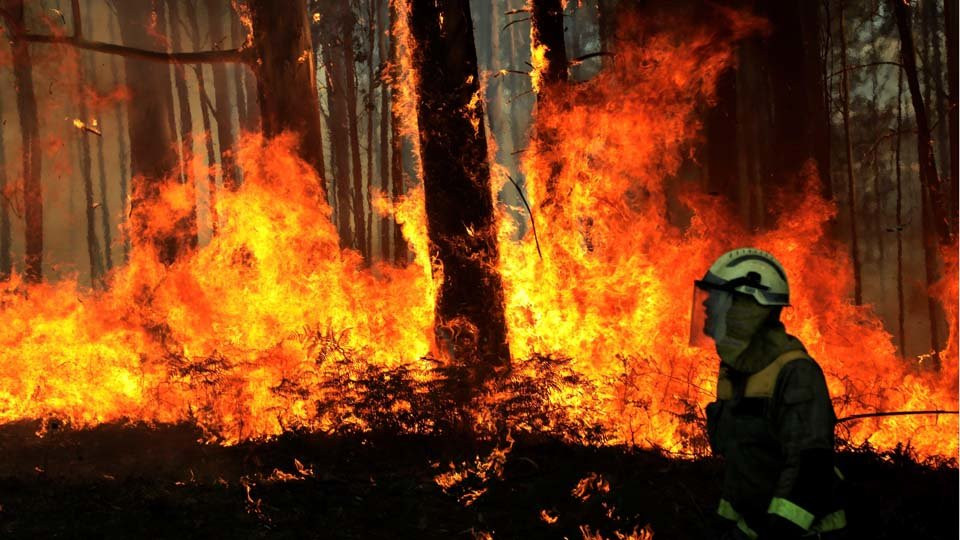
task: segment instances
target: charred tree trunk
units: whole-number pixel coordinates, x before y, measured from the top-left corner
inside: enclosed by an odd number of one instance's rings
[[[842,115],[845,145],[846,166],[848,185],[848,208],[851,227],[851,253],[853,265],[855,289],[854,296],[855,305],[862,305],[862,279],[857,224],[857,208],[856,204],[857,198],[853,167],[853,154],[849,124],[850,120],[849,105],[849,88],[845,26],[845,16],[842,2],[839,14],[839,27],[841,67],[841,91]]]
[[[367,115],[366,146],[366,154],[367,188],[364,194],[364,198],[367,220],[367,230],[365,252],[369,260],[373,260],[373,252],[372,239],[374,227],[374,218],[372,210],[371,194],[374,185],[373,150],[374,115],[376,108],[374,102],[374,91],[375,87],[374,74],[375,22],[374,16],[375,0],[367,0],[366,36],[367,40],[366,58],[368,83],[364,107]]]
[[[236,188],[238,175],[232,153],[232,149],[234,145],[234,133],[232,125],[232,110],[226,70],[226,65],[215,63],[212,67],[214,94],[216,105],[214,117],[217,124],[217,137],[219,144],[221,171],[224,187],[231,190]],[[204,0],[209,24],[209,33],[212,49],[216,50],[221,49],[227,37],[223,27],[223,15],[224,7],[230,5],[222,0]],[[250,2],[254,4],[259,2]]]
[[[217,159],[211,132],[211,114],[210,99],[206,89],[206,80],[203,64],[197,64],[192,67],[197,81],[200,103],[200,109],[204,144],[207,161],[207,179],[209,216],[211,232],[215,234],[219,226],[219,219],[216,206],[217,190],[216,174],[213,169],[217,163]],[[196,0],[186,0],[185,4],[186,12],[186,17],[189,22],[190,36],[194,49],[199,48],[201,39],[197,11]]]
[[[343,43],[341,50],[343,56],[342,61],[345,71],[345,80],[344,95],[346,99],[348,120],[353,189],[352,194],[354,221],[354,247],[366,256],[365,250],[366,228],[362,165],[361,160],[357,106],[357,86],[354,49],[354,29],[356,22],[352,9],[344,10],[349,16],[342,21],[341,32]]]
[[[428,233],[431,255],[443,265],[443,277],[435,312],[436,335],[441,348],[451,347],[454,360],[467,362],[476,381],[485,380],[510,367],[501,279],[497,273],[498,251],[482,106],[470,107],[470,101],[480,89],[469,4],[467,0],[451,0],[440,3],[415,1],[411,3],[410,27],[416,44],[415,68],[419,71],[417,81],[419,130]]]
[[[928,118],[919,82],[913,37],[911,31],[911,19],[910,8],[900,0],[890,0],[892,5],[901,40],[901,59],[909,88],[914,109],[917,128],[917,150],[921,188],[921,208],[923,228],[923,240],[927,291],[938,280],[938,266],[937,242],[948,245],[952,242],[942,201],[940,185],[930,133]],[[938,314],[936,302],[928,293],[928,302],[931,348],[935,356],[935,360],[940,361],[937,352],[939,347]]]
[[[12,269],[11,248],[11,235],[9,209],[9,202],[6,196],[7,177],[6,176],[6,159],[3,138],[3,130],[0,128],[0,281],[5,281],[10,277]],[[2,114],[3,108],[2,98],[0,101],[0,114]]]
[[[390,174],[393,200],[397,201],[405,194],[402,165],[403,159],[402,139],[400,131],[400,121],[398,109],[392,100],[390,121],[391,131],[391,155]],[[394,223],[393,238],[394,260],[397,265],[406,265],[408,249],[399,223]],[[392,68],[391,82],[395,84],[399,79],[399,64],[398,49],[396,41],[391,32],[390,37],[390,64]],[[395,27],[398,14],[393,0],[389,1],[390,23],[391,29]]]
[[[181,181],[185,183],[194,181],[188,169],[189,159],[193,152],[193,121],[187,88],[185,66],[181,64],[174,64],[174,80],[178,103],[180,126],[181,152],[181,163],[184,167],[180,172]],[[182,50],[182,44],[179,20],[181,20],[179,8],[179,0],[167,0],[170,20],[169,33],[172,48],[176,51]],[[194,196],[192,212],[188,219],[188,227],[192,234],[188,240],[191,248],[195,248],[197,244],[197,207],[195,195]]]
[[[246,94],[246,89],[244,85],[244,66],[238,65],[233,71],[234,96],[236,101],[237,115],[237,125],[238,131],[243,130],[249,130],[250,121],[248,117],[249,101],[252,97]],[[239,48],[243,46],[244,40],[240,20],[236,17],[230,16],[230,37],[234,47]],[[237,170],[238,175],[243,171]]]
[[[958,55],[958,21],[959,17],[956,0],[944,0],[945,33],[948,83],[947,88],[949,93],[947,113],[949,130],[950,162],[950,193],[949,200],[953,202],[949,213],[952,218],[952,235],[957,236],[959,213],[957,204],[960,199],[960,143],[959,125],[960,111],[958,107],[958,63],[960,59]]]
[[[299,136],[298,153],[315,170],[320,181],[318,187],[325,193],[323,150],[311,35],[307,21],[307,10],[305,0],[293,0],[285,2],[271,2],[264,0],[253,0],[248,3],[253,30],[253,48],[257,59],[253,66],[257,81],[257,91],[263,134],[270,137],[289,130]]]
[[[160,184],[165,176],[177,168],[177,155],[173,150],[175,137],[171,131],[167,115],[171,108],[169,67],[165,64],[153,64],[135,58],[124,57],[126,80],[131,96],[127,104],[127,112],[130,147],[131,174],[134,180],[131,201],[133,211],[157,198],[159,194]],[[114,1],[124,45],[148,50],[156,47],[151,36],[143,29],[148,27],[152,16],[150,3],[140,2]],[[134,223],[131,229],[135,236],[153,243],[160,261],[169,265],[193,242],[189,239],[195,233],[187,228],[185,223],[179,224],[174,234],[146,238],[149,223]]]
[[[378,46],[380,85],[379,162],[380,188],[384,197],[390,192],[390,151],[389,140],[390,118],[390,99],[388,77],[385,70],[388,63],[388,50],[387,41],[389,34],[384,15],[384,6],[378,2],[377,9]],[[379,225],[379,236],[381,257],[383,261],[390,261],[390,223],[388,219],[381,217]]]
[[[568,64],[564,39],[563,10],[560,0],[534,0],[531,4],[531,56],[534,60],[533,87],[537,92],[538,106],[542,107],[548,103],[553,93],[557,91],[557,86],[563,85],[568,80]],[[555,201],[556,185],[563,166],[559,160],[551,160],[549,165],[550,175],[547,181],[543,204],[550,205]],[[551,155],[550,151],[557,143],[557,135],[556,131],[540,128],[537,132],[538,145],[545,150],[544,154]]]
[[[33,85],[32,63],[29,45],[25,40],[17,39],[16,35],[23,32],[24,18],[24,0],[4,0],[2,5],[19,27],[12,30],[11,43],[13,58],[14,83],[21,134],[22,168],[24,201],[25,235],[25,259],[24,278],[30,282],[42,281],[43,239],[43,198],[41,180],[42,151],[40,147],[37,105]]]
[[[615,52],[614,36],[616,25],[615,10],[616,12],[616,0],[598,0],[597,4],[598,14],[598,26],[600,43],[601,47],[604,51],[611,52]],[[603,56],[602,61],[605,67],[610,61],[610,56]]]

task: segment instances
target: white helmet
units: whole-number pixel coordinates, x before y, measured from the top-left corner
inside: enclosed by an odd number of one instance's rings
[[[726,316],[733,303],[735,293],[751,297],[762,307],[789,306],[789,289],[785,272],[781,264],[770,253],[752,248],[740,248],[725,253],[716,260],[701,280],[695,280],[691,318],[690,344],[694,346],[702,347],[715,342],[728,345],[739,338],[728,332]],[[738,349],[747,343],[739,343]]]
[[[696,287],[707,290],[716,289],[737,292],[753,297],[761,306],[789,306],[789,287],[785,271],[777,259],[769,253],[755,248],[739,248],[725,253],[714,262],[702,280],[695,281]]]

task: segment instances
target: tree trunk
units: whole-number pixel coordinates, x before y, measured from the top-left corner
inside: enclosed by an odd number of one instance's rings
[[[903,263],[903,237],[902,233],[903,227],[902,203],[903,199],[902,188],[901,157],[903,82],[903,72],[901,68],[898,72],[897,115],[895,137],[895,150],[896,200],[896,222],[897,262],[897,288],[898,310],[898,335],[901,354],[906,356],[905,313]]]
[[[958,32],[958,13],[956,0],[944,0],[944,9],[948,86],[948,108],[947,113],[949,130],[950,162],[950,193],[949,200],[953,202],[950,209],[952,235],[956,236],[958,231],[958,220],[960,213],[957,206],[960,199],[960,144],[960,135],[958,131],[960,112],[958,105],[958,64],[958,40],[960,36]]]
[[[924,194],[924,200],[929,200],[932,222],[936,236],[941,243],[949,245],[952,241],[948,225],[946,197],[941,187],[935,159],[927,110],[919,82],[914,42],[911,30],[911,18],[910,7],[899,0],[891,0],[901,40],[903,65],[914,109],[918,133],[917,141],[921,183]]]
[[[927,291],[936,283],[938,276],[937,266],[938,262],[937,241],[949,245],[952,241],[946,218],[933,149],[926,110],[919,83],[909,7],[900,0],[891,0],[901,40],[901,58],[913,104],[917,128],[917,150],[921,188],[922,235],[923,239]],[[928,308],[931,348],[936,361],[940,361],[937,352],[940,345],[938,326],[939,318],[935,299],[928,294]]]
[[[530,5],[531,13],[531,57],[533,61],[532,85],[537,94],[538,107],[542,107],[550,100],[553,93],[568,80],[568,64],[564,41],[563,10],[560,0],[533,0]],[[562,170],[562,163],[558,160],[552,160],[549,164],[550,175],[547,179],[543,205],[548,206],[555,202],[556,185]],[[536,134],[538,147],[545,150],[543,155],[551,155],[550,149],[557,144],[557,132],[539,127]]]
[[[347,55],[343,54],[341,50],[345,45],[341,34],[344,26],[343,18],[352,18],[343,12],[349,10],[349,5],[340,3],[327,3],[318,8],[322,14],[315,28],[316,33],[322,49],[322,57],[327,79],[326,90],[329,117],[328,126],[330,137],[330,150],[335,193],[337,221],[341,247],[354,247],[356,237],[351,222],[352,204],[350,178],[350,145],[351,135],[349,125],[347,87],[347,68],[344,61]]]
[[[234,96],[235,96],[237,112],[237,124],[238,130],[249,130],[250,121],[248,115],[250,95],[246,95],[246,89],[244,83],[244,65],[238,65],[233,70]],[[244,40],[241,24],[239,18],[230,13],[230,37],[234,47],[239,48],[243,46]],[[242,171],[237,170],[237,174],[242,174]]]
[[[707,191],[712,195],[728,196],[736,209],[737,198],[731,196],[737,190],[739,146],[738,139],[736,69],[730,68],[722,73],[717,80],[716,104],[707,111],[705,124],[706,136],[706,161],[708,176]]]
[[[24,21],[24,0],[4,0],[3,6],[21,27],[11,32],[11,45],[17,108],[20,123],[21,139],[25,229],[25,258],[24,277],[29,283],[42,281],[43,240],[43,199],[41,179],[42,150],[39,139],[38,112],[33,85],[32,63],[29,45],[26,41],[16,39],[15,34],[21,32]]]
[[[219,145],[222,178],[224,187],[231,190],[236,188],[238,176],[232,152],[234,144],[234,133],[232,125],[232,108],[225,64],[218,64],[211,65],[213,77],[214,96],[216,104],[214,118],[217,124],[217,137]],[[223,27],[223,16],[224,8],[230,5],[222,0],[204,0],[209,24],[209,37],[213,50],[221,49],[227,37]]]
[[[121,200],[125,206],[128,196],[128,181],[130,177],[129,160],[129,148],[124,137],[124,129],[120,129],[126,125],[126,118],[125,109],[118,101],[114,106],[114,113],[119,127],[116,131],[117,139],[119,174],[119,183]],[[116,58],[110,58],[111,81],[115,88],[122,84],[119,75]],[[130,240],[129,235],[125,233],[122,243],[122,250],[123,262],[128,261]],[[109,37],[112,43],[117,39],[115,24],[109,24]],[[115,16],[112,21],[119,27],[119,22]]]
[[[601,49],[608,52],[615,52],[616,46],[614,42],[614,34],[616,27],[616,20],[615,16],[616,6],[616,0],[598,0],[597,4],[598,14],[598,29]],[[603,56],[602,61],[604,66],[608,65],[610,61],[611,56]]]
[[[853,169],[853,155],[849,123],[849,85],[847,60],[844,5],[841,3],[839,15],[839,27],[842,86],[841,90],[842,116],[845,144],[846,166],[848,185],[848,208],[851,227],[851,253],[853,265],[855,289],[854,296],[855,305],[862,305],[862,279],[857,224],[857,195]]]
[[[6,196],[7,177],[6,176],[6,163],[2,129],[0,129],[0,281],[5,281],[10,277],[12,269],[11,246],[11,235],[9,209],[9,202]],[[0,95],[0,116],[3,111],[2,95]]]
[[[398,107],[396,105],[396,91],[393,92],[394,99],[391,103],[391,156],[390,175],[392,187],[392,196],[394,201],[398,201],[405,194],[403,175],[403,148]],[[393,230],[393,238],[394,260],[397,265],[406,265],[408,248],[402,233],[402,228],[400,224],[395,222]],[[399,70],[400,62],[396,40],[391,32],[390,37],[390,64],[392,68],[391,83],[396,84],[400,77]],[[398,15],[394,0],[389,0],[390,25],[391,29],[395,28]]]
[[[824,85],[819,43],[820,36],[818,3],[807,0],[764,0],[763,9],[773,25],[773,31],[765,41],[767,56],[765,62],[769,79],[773,127],[771,147],[765,162],[764,187],[788,185],[795,190],[800,190],[798,174],[807,160],[814,159],[817,171],[821,179],[829,179],[829,164],[828,127],[823,109]],[[829,181],[824,181],[823,196],[830,198]]]
[[[366,213],[367,233],[365,240],[365,252],[369,260],[373,260],[373,252],[372,239],[374,227],[374,218],[372,210],[371,194],[374,185],[373,152],[373,140],[374,124],[373,120],[376,109],[374,103],[374,63],[375,29],[374,10],[375,0],[366,0],[367,4],[366,32],[367,44],[367,80],[368,84],[364,106],[367,118],[366,143],[366,166],[367,176],[366,189],[364,193],[364,201]]]
[[[96,232],[97,224],[96,205],[94,199],[90,142],[88,130],[82,129],[77,131],[80,169],[84,190],[87,250],[89,266],[91,287],[97,288],[101,283],[101,276],[103,272],[103,264],[101,258],[99,240]],[[82,97],[86,78],[82,53],[77,52],[76,75],[76,95],[81,97],[78,101],[78,109],[79,119],[84,122],[90,121],[86,103]]]
[[[440,3],[415,1],[411,3],[410,27],[415,41],[415,69],[419,71],[417,81],[419,131],[428,234],[431,256],[442,264],[443,277],[435,312],[435,331],[441,349],[451,348],[455,361],[467,362],[476,381],[482,381],[510,367],[501,279],[496,270],[498,263],[496,228],[482,106],[470,106],[473,97],[480,89],[469,4],[468,0],[450,0]]]
[[[217,189],[216,173],[214,167],[217,163],[217,159],[211,131],[211,114],[210,99],[206,89],[206,79],[204,73],[204,66],[200,64],[195,64],[193,70],[197,81],[204,143],[207,161],[207,174],[208,204],[211,233],[216,235],[219,225],[219,219],[216,207]],[[185,4],[186,12],[186,17],[189,23],[191,41],[194,49],[199,49],[201,40],[196,0],[186,0]]]
[[[292,0],[284,2],[272,2],[265,0],[251,0],[248,4],[253,28],[253,47],[257,60],[253,65],[257,81],[257,91],[263,134],[269,137],[278,135],[285,131],[291,131],[300,137],[298,153],[315,170],[320,181],[318,187],[325,192],[323,149],[318,96],[316,86],[312,42],[308,24],[305,0]]]
[[[192,175],[187,168],[189,156],[193,155],[193,121],[186,81],[185,65],[181,64],[174,64],[174,79],[179,109],[181,147],[181,162],[184,166],[180,174],[182,183],[194,182]],[[182,51],[179,2],[183,0],[167,0],[171,24],[169,26],[169,34],[173,51]],[[193,207],[187,226],[192,233],[189,239],[191,249],[197,245],[197,208],[196,199],[194,194]]]
[[[166,115],[170,109],[171,87],[168,65],[145,62],[136,58],[124,57],[127,86],[132,97],[127,102],[128,129],[130,144],[130,170],[134,182],[131,199],[132,210],[136,212],[140,206],[158,197],[160,184],[164,177],[177,168],[177,156],[173,149],[175,138]],[[156,48],[153,39],[144,29],[149,27],[152,15],[150,2],[132,2],[116,0],[114,4],[118,18],[121,36],[125,45],[145,49]],[[166,236],[146,237],[149,223],[132,223],[131,230],[134,236],[153,243],[160,261],[171,265],[191,243],[190,236],[196,233],[179,226],[177,232]]]
[[[353,185],[352,195],[354,222],[354,242],[353,247],[359,251],[366,257],[365,249],[366,228],[363,179],[359,135],[359,129],[357,109],[357,87],[353,35],[356,22],[352,9],[347,8],[344,12],[350,15],[342,20],[340,29],[343,46],[341,47],[342,63],[345,69],[345,77],[344,96],[346,100]]]
[[[389,140],[390,118],[390,99],[388,77],[385,71],[388,64],[388,50],[387,41],[389,33],[383,11],[385,6],[381,5],[378,0],[377,11],[378,44],[380,85],[379,164],[380,188],[385,198],[390,191],[390,151]],[[379,236],[381,257],[383,261],[390,261],[390,223],[388,219],[380,218]],[[383,3],[389,5],[389,0]]]

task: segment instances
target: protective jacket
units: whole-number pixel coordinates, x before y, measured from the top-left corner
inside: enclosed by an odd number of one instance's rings
[[[829,535],[836,535],[847,525],[840,499],[842,475],[835,466],[833,453],[835,417],[822,369],[807,353],[800,341],[786,333],[782,324],[775,321],[765,323],[753,337],[743,355],[747,355],[743,364],[761,367],[753,373],[738,371],[722,362],[717,387],[717,400],[707,406],[707,427],[713,453],[724,457],[726,468],[718,514],[737,527],[747,538],[778,539],[799,538],[834,531]]]

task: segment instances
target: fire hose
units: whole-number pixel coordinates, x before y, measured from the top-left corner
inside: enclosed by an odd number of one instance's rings
[[[844,417],[837,420],[837,424],[849,421],[863,418],[876,417],[915,415],[938,415],[943,414],[956,415],[960,415],[960,411],[946,410],[923,410],[919,411],[900,411],[882,412],[864,413],[856,414]]]

